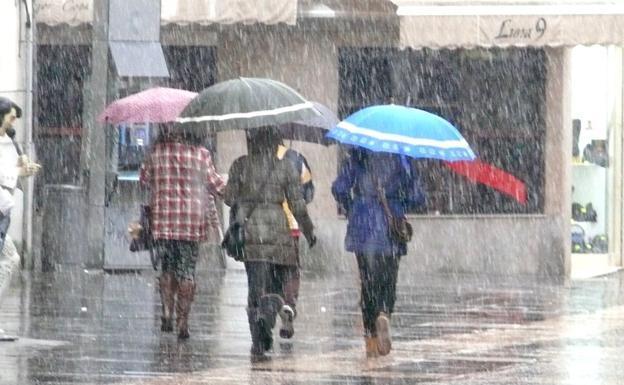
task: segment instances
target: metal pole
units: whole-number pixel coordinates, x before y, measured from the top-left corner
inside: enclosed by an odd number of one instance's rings
[[[33,107],[34,49],[35,27],[32,1],[25,1],[21,4],[26,8],[26,19],[22,21],[26,27],[23,38],[20,37],[24,55],[24,87],[25,91],[24,100],[25,113],[24,124],[25,132],[26,152],[29,157],[33,157]],[[23,244],[21,260],[23,269],[31,269],[33,265],[32,240],[33,202],[34,190],[32,178],[26,178],[23,199],[23,232],[22,236]]]
[[[108,53],[109,0],[94,0],[93,5],[94,16],[93,27],[91,74],[85,94],[86,100],[88,101],[84,118],[83,139],[81,151],[81,184],[86,191],[85,198],[87,214],[87,246],[84,264],[89,267],[102,268],[104,259],[105,213],[105,185],[106,133],[104,127],[96,121],[97,114],[105,108],[107,100],[109,66]]]

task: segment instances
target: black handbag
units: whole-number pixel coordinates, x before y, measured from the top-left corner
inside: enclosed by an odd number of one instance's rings
[[[151,228],[151,207],[148,205],[141,205],[140,210],[140,215],[139,224],[142,228],[138,236],[138,237],[132,239],[129,248],[131,252],[136,252],[148,250],[152,248],[153,244],[153,240]]]
[[[137,238],[132,238],[129,249],[132,252],[148,251],[150,256],[150,261],[154,270],[157,271],[160,260],[159,255],[154,250],[155,243],[153,237],[151,226],[152,216],[151,207],[148,205],[141,205],[140,210],[140,216],[139,223],[142,228]]]
[[[257,204],[266,185],[270,179],[273,172],[272,168],[259,189],[257,198],[247,213],[242,223],[239,221],[235,221],[230,224],[224,235],[221,245],[228,255],[237,261],[244,261],[246,257],[245,250],[245,227],[248,220],[257,206]],[[240,205],[236,205],[240,208]]]
[[[245,242],[244,226],[237,221],[232,223],[231,223],[224,235],[221,246],[225,250],[228,255],[237,261],[243,261],[245,256],[245,248],[244,250]]]

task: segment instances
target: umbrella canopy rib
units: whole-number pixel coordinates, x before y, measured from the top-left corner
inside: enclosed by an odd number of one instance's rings
[[[247,119],[264,116],[278,115],[284,113],[297,111],[305,109],[309,109],[314,107],[311,101],[290,106],[282,107],[273,109],[247,112],[239,112],[220,115],[208,115],[193,117],[182,117],[177,119],[177,122],[182,123],[213,121],[222,121],[234,119]]]

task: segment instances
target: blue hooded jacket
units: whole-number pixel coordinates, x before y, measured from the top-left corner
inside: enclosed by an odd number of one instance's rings
[[[397,155],[381,153],[373,153],[367,150],[357,149],[351,151],[351,156],[344,160],[341,165],[338,176],[332,185],[332,195],[347,213],[348,223],[345,244],[346,250],[358,254],[387,255],[405,255],[407,251],[406,244],[391,240],[389,236],[388,222],[382,205],[379,199],[376,185],[378,181],[383,187],[388,203],[394,216],[399,217],[404,216],[406,212],[424,204],[425,198],[418,173],[411,163],[404,157]]]

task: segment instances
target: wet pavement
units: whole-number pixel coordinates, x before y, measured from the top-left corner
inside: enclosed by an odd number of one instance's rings
[[[274,349],[267,361],[252,363],[249,356],[250,340],[245,311],[246,282],[243,269],[231,267],[227,270],[200,269],[199,290],[191,319],[191,340],[180,343],[174,334],[162,334],[159,330],[159,299],[152,272],[137,274],[111,274],[77,269],[34,276],[26,274],[14,282],[0,308],[0,327],[6,334],[20,336],[16,342],[0,342],[0,385],[50,384],[472,384],[622,384],[624,379],[624,273],[563,284],[540,282],[528,277],[426,276],[401,273],[398,291],[397,310],[392,320],[393,350],[388,357],[367,360],[364,355],[356,273],[333,277],[304,276],[295,335],[291,341],[276,339]]]

